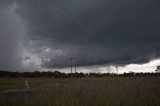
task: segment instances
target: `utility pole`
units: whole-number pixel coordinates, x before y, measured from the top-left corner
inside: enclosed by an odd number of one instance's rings
[[[70,57],[70,61],[71,69],[71,78],[72,76],[72,65],[73,57]]]
[[[73,68],[75,68],[75,77],[76,79],[77,66],[78,61],[78,57],[70,57],[70,61],[71,69],[71,78],[72,76]]]
[[[118,68],[116,64],[116,68],[117,74],[118,76]]]
[[[118,66],[116,65],[117,76],[119,80],[119,77]]]
[[[75,65],[75,79],[76,77],[76,70],[78,59],[78,57],[74,57]]]

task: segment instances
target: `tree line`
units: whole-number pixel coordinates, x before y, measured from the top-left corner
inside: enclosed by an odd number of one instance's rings
[[[132,72],[120,74],[112,73],[81,73],[83,72],[79,73],[64,73],[57,71],[52,72],[50,71],[44,72],[46,71],[41,72],[37,71],[31,72],[16,72],[4,71],[0,71],[0,77],[10,77],[14,78],[19,77],[29,77],[33,78],[40,77],[46,77],[61,78],[89,78],[96,77],[94,78],[99,77],[105,77],[109,76],[113,77],[117,76],[122,77],[139,76],[160,76],[160,73],[138,73]]]

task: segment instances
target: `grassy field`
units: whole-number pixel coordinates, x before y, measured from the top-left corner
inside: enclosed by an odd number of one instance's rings
[[[0,78],[0,106],[160,106],[160,77],[106,77],[104,78],[98,78],[64,79],[44,78]],[[29,79],[30,91],[25,91],[24,81]]]

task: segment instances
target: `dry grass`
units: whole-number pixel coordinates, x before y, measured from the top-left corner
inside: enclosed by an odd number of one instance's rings
[[[29,80],[32,92],[16,92],[18,91],[25,90],[24,85],[24,83],[25,79],[21,78],[14,79],[8,78],[1,78],[0,81],[0,106],[160,106],[160,77],[119,77],[121,78],[113,77],[108,77],[104,78],[100,78],[70,79],[65,79],[43,78],[37,78],[27,79]]]

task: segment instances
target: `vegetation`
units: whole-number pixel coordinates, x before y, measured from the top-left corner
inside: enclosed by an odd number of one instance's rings
[[[153,73],[136,73],[132,72],[116,75],[118,74],[112,73],[71,73],[73,74],[69,73],[68,74],[66,73],[62,73],[57,71],[51,72],[52,71],[44,72],[45,71],[41,72],[37,71],[33,72],[14,72],[4,71],[0,71],[0,77],[6,77],[17,78],[21,77],[24,78],[22,77],[27,78],[25,77],[29,78],[28,77],[32,78],[43,77],[61,78],[94,78],[92,77],[97,78],[97,77],[100,78],[110,76],[114,76],[112,77],[117,76],[122,77],[137,76],[160,76],[160,73],[159,72]]]
[[[119,77],[115,76],[110,76],[82,78],[59,78],[39,77],[35,78],[21,77],[13,78],[1,77],[0,80],[0,106],[160,106],[160,78],[157,74],[157,76],[126,76],[128,77],[122,76]],[[29,80],[30,89],[29,91],[25,90],[25,83],[24,85],[25,80]]]

